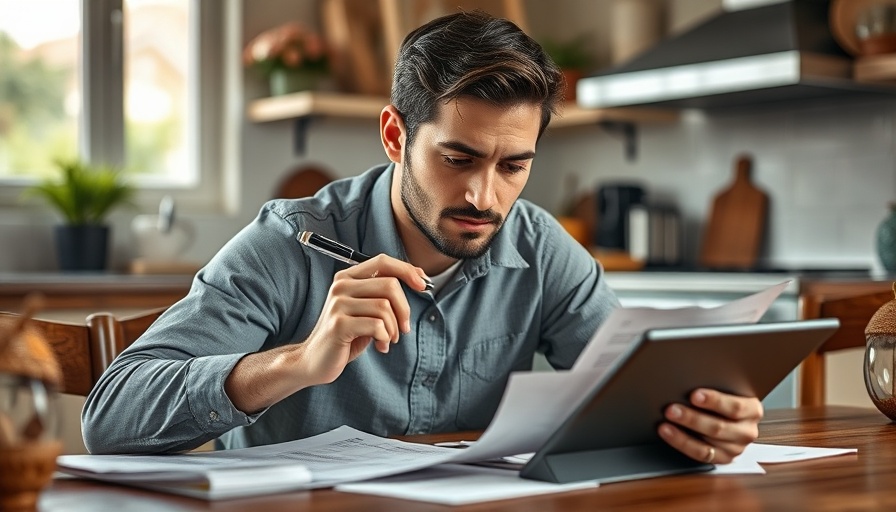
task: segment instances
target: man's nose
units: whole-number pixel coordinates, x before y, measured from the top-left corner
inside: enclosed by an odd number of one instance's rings
[[[497,200],[495,192],[495,176],[493,171],[489,169],[475,174],[468,181],[465,199],[479,211],[485,211],[495,206]]]

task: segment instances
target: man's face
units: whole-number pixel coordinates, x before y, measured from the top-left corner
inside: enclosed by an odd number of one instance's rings
[[[527,182],[541,121],[541,105],[524,103],[512,106],[498,106],[476,99],[465,97],[442,105],[434,121],[419,125],[411,146],[405,147],[400,186],[401,200],[408,215],[415,225],[440,252],[452,258],[461,259],[477,258],[486,251]]]

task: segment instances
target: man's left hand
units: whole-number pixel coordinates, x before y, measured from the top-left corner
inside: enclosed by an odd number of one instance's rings
[[[670,445],[695,460],[716,464],[725,464],[730,462],[758,437],[758,424],[763,415],[763,407],[758,399],[731,395],[708,389],[697,389],[690,394],[690,405],[676,404],[669,405],[663,413],[668,421],[659,425],[659,435]]]

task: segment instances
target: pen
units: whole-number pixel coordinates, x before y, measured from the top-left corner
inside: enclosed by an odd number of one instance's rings
[[[356,265],[362,262],[369,260],[371,257],[353,249],[346,245],[310,231],[302,231],[299,236],[299,240],[302,244],[312,248],[335,259],[346,263],[350,265]],[[423,278],[426,284],[425,289],[429,291],[433,290],[434,286],[431,280],[424,276]]]

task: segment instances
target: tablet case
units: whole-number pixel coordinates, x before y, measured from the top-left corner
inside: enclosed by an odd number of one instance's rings
[[[594,480],[604,483],[713,469],[713,465],[693,460],[666,444],[656,432],[666,406],[674,402],[687,403],[690,392],[701,386],[737,395],[763,398],[807,356],[825,341],[840,325],[836,318],[803,321],[648,330],[612,366],[576,409],[520,471],[521,477],[559,483]]]

